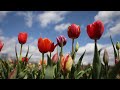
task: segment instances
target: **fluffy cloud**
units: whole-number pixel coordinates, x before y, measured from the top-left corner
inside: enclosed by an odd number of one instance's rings
[[[77,61],[81,55],[82,55],[85,50],[86,50],[86,53],[83,59],[82,63],[85,64],[89,64],[90,62],[90,65],[93,61],[94,51],[94,43],[89,43],[84,46],[79,48],[78,53],[77,51],[76,63]],[[114,56],[113,49],[112,45],[108,44],[102,45],[103,44],[98,44],[98,49],[104,48],[103,49],[100,56],[101,58],[101,62],[102,60],[105,47],[106,48],[108,52],[109,56],[109,63],[110,65],[114,65]]]
[[[70,12],[67,11],[47,11],[43,12],[43,13],[38,15],[38,21],[39,21],[41,26],[44,27],[45,27],[49,24],[52,23],[53,24],[57,24],[57,23],[62,21],[62,19],[63,21],[65,17],[64,16]]]
[[[68,26],[70,26],[70,23],[62,23],[64,24],[56,25],[55,27],[55,31],[61,32],[65,30],[67,30]]]
[[[0,22],[8,15],[6,14],[13,12],[11,11],[0,11]]]
[[[30,29],[32,27],[33,21],[33,15],[32,11],[28,11],[26,12],[17,12],[17,15],[24,16],[26,26],[27,25]]]
[[[107,29],[107,33],[104,34],[103,37],[109,37],[110,35],[114,36],[118,34],[120,34],[119,32],[120,32],[119,28],[120,26],[120,11],[99,11],[98,14],[93,18],[96,20],[102,20],[104,24],[105,24],[107,28],[105,29]]]

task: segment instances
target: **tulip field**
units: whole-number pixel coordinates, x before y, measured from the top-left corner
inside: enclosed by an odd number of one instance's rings
[[[97,41],[102,38],[101,37],[104,31],[104,24],[99,19],[91,24],[87,25],[86,30],[87,28],[86,32],[89,37],[89,39],[92,39],[94,43],[94,51],[92,65],[83,66],[81,62],[86,54],[86,49],[83,54],[80,55],[77,63],[75,63],[76,54],[79,48],[79,43],[76,43],[76,45],[74,47],[75,41],[80,35],[81,33],[80,25],[72,24],[68,27],[67,32],[66,32],[69,38],[72,42],[71,45],[70,54],[65,54],[64,51],[63,47],[67,44],[66,36],[61,35],[57,37],[56,38],[57,44],[56,44],[49,39],[51,38],[41,38],[43,37],[38,38],[37,45],[39,52],[42,56],[41,58],[43,58],[38,62],[40,63],[30,63],[29,60],[31,59],[32,55],[29,58],[28,56],[30,47],[28,46],[27,52],[25,56],[22,55],[22,50],[24,46],[27,42],[28,37],[28,33],[24,32],[20,32],[18,35],[18,41],[21,46],[20,48],[20,52],[15,45],[16,60],[5,60],[1,58],[0,59],[0,79],[120,79],[120,55],[119,57],[120,43],[118,42],[114,42],[114,40],[113,40],[111,35],[110,37],[111,43],[113,47],[114,53],[114,59],[115,65],[113,66],[111,66],[107,63],[109,63],[109,58],[108,51],[105,49],[102,49],[98,50]],[[0,41],[0,50],[1,52],[5,44],[3,41]],[[58,51],[52,56],[51,55],[55,48],[59,48],[60,50],[61,51],[56,50]],[[102,50],[104,51],[104,54],[102,60],[100,59],[100,54]],[[47,60],[45,60],[45,56],[47,56]],[[104,62],[102,64],[101,60],[102,61]]]

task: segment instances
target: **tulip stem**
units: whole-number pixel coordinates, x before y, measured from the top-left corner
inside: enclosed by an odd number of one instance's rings
[[[74,39],[72,39],[72,56],[74,53]]]
[[[42,80],[44,77],[44,53],[42,53]]]
[[[50,60],[51,58],[51,51],[50,53]]]
[[[20,60],[22,60],[22,48],[23,44],[21,44],[20,55]]]

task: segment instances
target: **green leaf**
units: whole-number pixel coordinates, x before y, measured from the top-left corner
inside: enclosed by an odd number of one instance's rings
[[[115,79],[117,75],[118,73],[119,75],[120,69],[120,60],[112,69],[109,73],[109,79]]]
[[[114,51],[114,57],[116,60],[117,56],[117,52],[114,45],[111,35],[110,37],[111,41]]]
[[[86,52],[86,49],[79,59],[78,63],[77,64],[77,71],[81,70],[80,69],[81,63],[84,56]]]
[[[53,79],[54,75],[54,69],[55,68],[48,66],[45,73],[45,79]]]
[[[28,45],[28,49],[25,57],[28,57],[29,50],[29,46]]]
[[[27,59],[30,60],[33,54]]]
[[[101,63],[99,53],[97,47],[97,42],[95,42],[95,48],[94,53],[93,64],[93,68],[92,72],[93,70],[92,74],[92,78],[95,79],[99,79],[101,70]]]

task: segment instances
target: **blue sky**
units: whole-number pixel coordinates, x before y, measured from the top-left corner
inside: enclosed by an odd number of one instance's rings
[[[52,41],[56,43],[56,37],[60,35],[64,35],[67,39],[67,43],[65,47],[64,46],[64,51],[65,53],[70,52],[71,48],[71,39],[68,38],[67,32],[67,28],[70,24],[74,23],[80,26],[81,30],[81,33],[79,38],[75,40],[75,44],[77,40],[78,41],[80,45],[80,48],[78,52],[78,55],[83,53],[82,52],[86,49],[91,47],[86,47],[90,45],[92,48],[93,46],[93,40],[90,39],[87,34],[86,30],[86,26],[91,23],[92,23],[97,20],[102,20],[105,26],[105,30],[102,37],[101,38],[98,42],[99,45],[100,43],[100,47],[105,47],[108,45],[109,47],[107,48],[111,47],[111,43],[109,37],[110,33],[113,36],[114,42],[119,41],[120,41],[120,39],[117,37],[120,37],[119,31],[120,23],[120,12],[118,11],[76,11],[23,11],[25,12],[19,11],[0,11],[0,35],[2,40],[8,45],[13,45],[10,43],[18,43],[17,38],[18,33],[21,32],[27,32],[29,36],[28,39],[27,44],[29,44],[36,50],[31,51],[31,53],[35,53],[33,52],[37,50],[37,43],[36,43],[39,37],[41,36],[44,38],[46,37],[51,39]],[[2,52],[3,53],[9,53],[13,51],[13,50],[10,49],[8,50],[5,50],[11,47],[5,46]],[[88,50],[88,54],[90,52],[93,52],[93,50]],[[109,54],[112,54],[112,50],[111,53]]]

